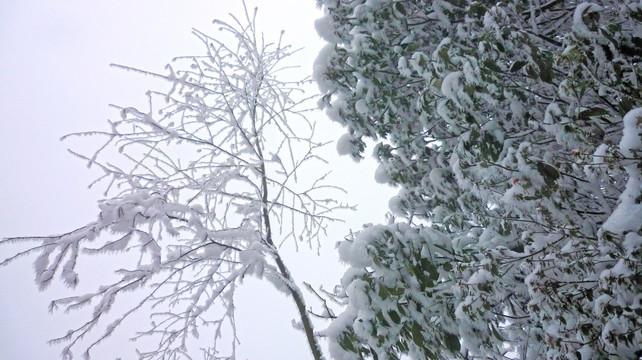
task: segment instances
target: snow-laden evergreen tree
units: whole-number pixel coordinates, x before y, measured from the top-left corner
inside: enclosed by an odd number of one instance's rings
[[[390,201],[391,218],[387,224],[371,226],[339,245],[340,256],[351,266],[341,281],[347,307],[328,329],[334,343],[330,351],[336,359],[400,359],[405,353],[414,359],[505,359],[636,359],[642,355],[642,108],[642,2],[635,0],[608,0],[591,3],[567,0],[462,1],[458,0],[319,0],[325,15],[316,22],[318,33],[328,42],[315,63],[315,77],[324,95],[321,105],[330,117],[346,126],[348,131],[338,142],[338,152],[361,158],[367,137],[375,141],[373,152],[380,165],[374,178],[399,188],[399,194]]]
[[[7,238],[2,243],[38,243],[32,247],[3,261],[2,266],[24,255],[37,254],[34,264],[36,282],[42,290],[59,276],[64,284],[74,288],[79,282],[76,266],[81,256],[119,254],[127,266],[116,270],[116,282],[102,284],[91,293],[54,300],[49,308],[69,311],[93,305],[88,320],[52,342],[64,342],[63,359],[71,359],[81,340],[89,342],[83,356],[89,358],[93,348],[109,336],[137,311],[152,311],[150,327],[140,329],[135,338],[150,336],[159,347],[141,350],[139,359],[234,359],[237,340],[235,323],[234,293],[245,276],[252,276],[268,280],[295,303],[313,358],[318,360],[323,358],[302,293],[280,255],[279,246],[285,241],[303,242],[315,246],[328,221],[334,220],[331,211],[345,207],[334,200],[328,192],[338,189],[324,184],[323,177],[311,179],[311,165],[318,169],[323,160],[316,154],[320,144],[314,138],[314,124],[305,117],[309,99],[301,89],[310,80],[288,81],[289,58],[296,50],[280,42],[266,42],[256,27],[256,10],[249,14],[246,7],[244,16],[227,22],[215,21],[220,37],[216,38],[194,31],[206,50],[203,55],[176,58],[163,75],[125,67],[120,67],[169,81],[170,91],[148,92],[148,109],[119,108],[120,119],[109,122],[111,129],[71,135],[92,136],[105,143],[91,156],[76,155],[103,171],[109,197],[99,203],[100,210],[95,221],[65,234],[54,236]],[[136,305],[124,310],[118,299],[125,293],[133,291],[138,295]],[[204,354],[190,346],[190,338],[197,338],[209,334]],[[233,342],[228,354],[215,343],[221,338]],[[111,259],[97,257],[96,266]]]

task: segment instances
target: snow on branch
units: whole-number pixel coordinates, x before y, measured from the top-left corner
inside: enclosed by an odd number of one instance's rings
[[[108,337],[137,311],[152,311],[150,328],[139,332],[135,338],[149,336],[159,341],[157,348],[138,353],[140,359],[163,359],[178,355],[186,357],[191,338],[197,338],[201,329],[214,329],[216,338],[233,339],[230,358],[234,358],[236,341],[233,298],[235,290],[245,276],[264,278],[289,295],[300,311],[301,321],[316,359],[322,358],[301,292],[280,256],[277,245],[285,242],[317,244],[328,223],[337,220],[335,210],[349,208],[327,193],[340,188],[325,184],[325,172],[313,177],[314,169],[325,163],[317,151],[326,143],[316,140],[313,121],[307,118],[310,97],[301,88],[308,80],[283,80],[288,68],[281,61],[297,52],[279,40],[275,43],[266,42],[256,28],[255,18],[246,11],[244,19],[233,17],[231,22],[217,20],[221,37],[212,37],[195,30],[194,34],[204,45],[204,55],[176,57],[163,74],[119,65],[114,66],[129,71],[166,80],[170,86],[168,91],[148,91],[148,109],[115,106],[120,117],[109,121],[109,130],[78,133],[65,137],[98,135],[107,139],[94,154],[72,153],[104,173],[97,181],[106,183],[106,199],[99,202],[99,212],[95,221],[66,234],[41,237],[20,237],[5,239],[2,243],[39,243],[4,260],[0,265],[6,265],[20,257],[38,254],[34,262],[36,282],[41,290],[46,288],[59,273],[65,285],[73,288],[82,280],[76,269],[86,256],[115,256],[136,261],[130,265],[115,269],[116,280],[98,287],[95,292],[53,300],[49,310],[73,311],[95,304],[87,322],[51,341],[67,343],[62,356],[69,359],[82,338],[92,338],[83,355],[89,359],[91,350]],[[116,302],[128,292],[136,293],[138,303],[126,310],[114,310]]]

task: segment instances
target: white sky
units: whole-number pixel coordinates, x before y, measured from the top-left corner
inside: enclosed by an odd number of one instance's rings
[[[67,133],[101,128],[115,113],[106,106],[110,103],[126,106],[139,105],[145,100],[144,91],[158,84],[139,75],[108,67],[110,62],[161,72],[173,56],[198,54],[201,45],[190,33],[191,27],[214,35],[213,18],[227,19],[230,11],[238,12],[240,1],[210,0],[173,1],[169,0],[32,0],[28,1],[0,0],[0,170],[0,236],[45,235],[66,232],[93,220],[97,213],[96,201],[101,197],[100,191],[85,188],[97,175],[65,151],[68,145],[57,140]],[[49,300],[69,293],[62,286],[53,286],[42,294],[36,290],[30,265],[33,258],[24,258],[0,270],[0,358],[13,360],[58,359],[61,346],[46,346],[47,339],[61,335],[84,319],[78,315],[48,314],[47,307]],[[359,204],[359,212],[346,214],[346,223],[332,227],[322,249],[322,258],[312,257],[309,252],[294,254],[288,249],[284,249],[295,278],[330,287],[338,282],[343,270],[336,260],[334,245],[351,229],[358,230],[365,222],[381,222],[389,198],[394,190],[374,184],[372,162],[353,163],[350,159],[337,157],[332,146],[326,156],[335,172],[333,183],[350,191],[348,202]],[[302,333],[293,330],[289,322],[295,316],[293,303],[264,284],[249,280],[237,295],[238,330],[242,342],[240,359],[310,359]],[[268,37],[274,38],[284,28],[286,41],[294,45],[307,46],[300,59],[303,73],[310,73],[314,57],[323,44],[314,31],[313,20],[321,15],[313,0],[259,0],[249,3],[250,7],[259,4],[258,24]],[[137,324],[130,322],[94,352],[94,359],[133,358],[133,345],[126,340],[137,328]],[[96,257],[91,265],[91,274],[80,274],[80,281],[89,291],[101,280],[100,258]],[[319,115],[319,124],[334,140],[344,132],[324,117]],[[20,248],[4,245],[0,250],[0,260]]]

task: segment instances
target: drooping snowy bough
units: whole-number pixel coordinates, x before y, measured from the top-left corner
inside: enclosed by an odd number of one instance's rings
[[[560,0],[459,1],[455,0],[319,0],[326,14],[316,23],[319,34],[328,42],[315,63],[315,77],[325,95],[321,104],[331,118],[347,126],[348,133],[341,138],[339,151],[361,158],[367,137],[375,141],[374,156],[381,162],[375,178],[401,188],[389,205],[395,217],[387,224],[369,227],[339,246],[341,256],[350,266],[341,282],[348,306],[328,330],[334,341],[331,352],[336,359],[400,359],[404,353],[415,359],[459,358],[582,359],[613,358],[637,359],[642,353],[642,198],[640,177],[642,169],[642,3],[636,0],[587,2]]]
[[[280,255],[278,247],[284,241],[303,241],[315,246],[328,221],[335,220],[331,211],[345,206],[332,199],[328,192],[341,189],[325,185],[322,178],[311,178],[309,168],[324,161],[315,153],[322,144],[314,140],[314,124],[306,118],[307,99],[301,88],[307,81],[285,80],[288,58],[296,51],[280,42],[268,44],[256,29],[255,16],[246,10],[245,17],[227,22],[215,21],[221,35],[219,39],[194,31],[205,47],[204,55],[177,58],[168,68],[169,75],[162,75],[125,68],[167,80],[172,88],[167,92],[149,92],[149,109],[120,108],[121,119],[110,122],[110,131],[79,134],[106,138],[105,144],[91,157],[76,154],[104,172],[103,180],[108,181],[110,198],[100,202],[100,211],[95,221],[66,234],[56,236],[8,238],[2,242],[35,242],[39,244],[0,263],[4,265],[23,255],[38,253],[34,265],[37,283],[43,290],[60,274],[65,284],[75,288],[79,278],[76,269],[78,257],[89,255],[118,253],[126,258],[139,257],[134,267],[118,269],[116,282],[101,285],[93,293],[54,300],[50,309],[74,310],[92,304],[93,311],[87,321],[53,342],[67,343],[62,358],[71,359],[79,339],[92,339],[83,355],[89,359],[90,351],[139,309],[152,309],[151,328],[141,330],[137,337],[150,336],[159,346],[139,353],[139,359],[159,359],[200,358],[199,350],[190,347],[189,338],[208,331],[212,335],[204,356],[209,359],[234,359],[236,342],[233,296],[236,288],[246,275],[267,279],[295,302],[313,356],[316,360],[323,358],[302,294]],[[136,290],[138,304],[120,313],[111,309],[122,293]],[[226,354],[215,342],[221,337],[232,341],[231,352]]]

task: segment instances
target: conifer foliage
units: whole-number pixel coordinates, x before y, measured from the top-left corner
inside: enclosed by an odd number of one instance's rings
[[[330,327],[331,353],[337,359],[400,359],[404,353],[415,359],[460,358],[582,359],[615,358],[637,359],[642,353],[642,180],[642,2],[630,0],[605,0],[592,3],[564,0],[461,1],[457,0],[319,0],[325,15],[315,23],[319,34],[328,42],[315,63],[315,77],[324,95],[321,105],[330,117],[346,126],[348,132],[339,140],[338,151],[360,159],[367,138],[375,140],[374,155],[379,162],[376,180],[399,187],[399,194],[389,202],[394,217],[386,224],[371,226],[338,246],[341,256],[350,266],[341,282],[348,306]]]

